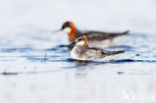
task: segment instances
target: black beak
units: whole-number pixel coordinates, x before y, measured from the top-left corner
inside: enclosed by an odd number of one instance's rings
[[[73,46],[77,43],[75,42],[72,43],[67,46]]]
[[[77,42],[74,42],[70,44],[67,46],[69,49],[72,49],[76,43]]]

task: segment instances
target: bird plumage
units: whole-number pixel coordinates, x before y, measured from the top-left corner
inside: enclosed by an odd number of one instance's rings
[[[86,40],[87,42],[87,38],[86,36],[82,36],[77,39],[75,41],[76,44],[75,45],[71,52],[71,57],[74,59],[79,60],[83,60],[87,61],[85,60],[89,61],[87,60],[95,61],[103,59],[103,61],[106,61],[104,60],[106,57],[110,57],[118,54],[124,53],[124,51],[109,51],[98,48],[91,48],[88,46],[89,45],[85,43]],[[83,42],[84,41],[84,44],[82,44]]]
[[[114,39],[118,37],[120,37],[128,34],[130,32],[128,31],[116,33],[101,32],[99,31],[82,31],[77,29],[76,27],[72,22],[68,21],[64,23],[61,29],[62,30],[68,33],[68,38],[70,43],[76,41],[74,40],[83,35],[85,35],[87,37],[88,41],[88,45],[92,47],[107,47],[114,46],[115,42],[114,44]],[[107,44],[105,45],[100,45],[102,44]],[[106,42],[108,43],[105,43]]]

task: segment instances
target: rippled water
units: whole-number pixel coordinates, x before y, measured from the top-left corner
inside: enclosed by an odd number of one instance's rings
[[[0,3],[0,75],[0,103],[155,103],[156,101],[156,45],[156,34],[155,30],[156,24],[156,17],[155,6],[156,2],[153,0],[97,0],[96,1],[90,0],[82,0],[76,1],[66,0],[28,0],[24,1],[18,0],[14,0],[10,1],[6,0],[1,0]],[[67,36],[64,32],[52,33],[54,30],[59,29],[62,23],[67,20],[71,20],[81,29],[87,29],[113,32],[118,31],[131,30],[130,34],[121,41],[120,41],[116,47],[112,48],[102,48],[109,50],[125,50],[125,53],[114,61],[110,62],[85,62],[73,60],[70,57],[70,50],[64,46],[68,45]]]
[[[155,41],[156,35],[148,34],[138,34],[132,33],[128,36],[123,39],[116,47],[112,48],[107,48],[107,50],[125,50],[125,54],[124,54],[119,58],[115,61],[111,62],[85,62],[72,60],[70,57],[70,50],[64,46],[68,44],[67,40],[67,35],[62,32],[54,34],[48,31],[39,31],[39,32],[23,34],[24,33],[10,34],[4,34],[1,36],[0,61],[1,68],[0,71],[0,78],[1,85],[0,92],[1,101],[7,103],[13,102],[11,103],[29,102],[36,103],[40,102],[49,103],[53,101],[58,102],[66,102],[87,103],[94,102],[100,103],[104,101],[112,103],[114,101],[118,101],[118,103],[128,103],[133,101],[124,99],[123,98],[123,92],[129,93],[133,92],[137,94],[138,93],[146,93],[147,95],[151,94],[155,96],[156,94],[155,82],[156,80],[156,54],[155,49],[156,51]],[[150,100],[142,100],[146,102]]]

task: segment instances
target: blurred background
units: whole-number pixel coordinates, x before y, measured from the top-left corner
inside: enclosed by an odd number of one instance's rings
[[[156,103],[156,87],[155,89],[156,81],[156,39],[155,41],[156,35],[156,0],[0,0],[0,103],[76,103],[133,103]],[[64,44],[68,44],[67,34],[63,33],[64,32],[53,33],[53,31],[60,29],[63,23],[68,20],[73,21],[79,29],[88,30],[97,30],[111,32],[118,32],[128,30],[130,30],[130,34],[121,41],[120,42],[117,47],[106,49],[113,50],[124,50],[125,52],[117,61],[105,63],[103,62],[83,63],[76,61],[72,61],[70,57],[70,50],[60,46]],[[142,99],[136,98],[135,100],[130,97],[130,99],[123,99],[124,93],[130,96],[132,94],[140,96],[145,96],[147,97]]]
[[[91,0],[81,0],[77,1],[69,0],[43,0],[16,0],[12,1],[8,0],[1,0],[0,3],[0,28],[1,28],[0,32],[14,32],[27,31],[33,29],[35,32],[35,29],[40,28],[48,30],[51,30],[59,28],[65,20],[70,20],[74,22],[79,28],[92,29],[100,29],[110,31],[119,31],[127,29],[129,29],[133,32],[146,33],[155,33],[156,22],[156,14],[155,9],[156,1],[154,0],[99,0],[95,0],[97,1]]]

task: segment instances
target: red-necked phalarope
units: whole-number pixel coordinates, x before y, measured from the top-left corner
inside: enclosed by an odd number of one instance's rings
[[[88,40],[88,45],[91,47],[110,47],[115,46],[116,42],[120,40],[116,39],[119,38],[119,37],[127,35],[130,32],[128,31],[117,33],[110,33],[95,31],[82,31],[78,30],[74,24],[72,22],[68,21],[64,23],[61,29],[63,31],[67,33],[68,33],[68,37],[70,44],[72,41],[73,43],[75,39],[81,36],[82,36],[82,34],[86,36]]]
[[[75,45],[71,52],[71,58],[76,60],[91,61],[109,61],[114,60],[114,56],[118,54],[124,53],[124,51],[110,51],[104,50],[97,48],[90,48],[88,45],[87,37],[86,36],[82,36],[78,38],[71,44],[70,45],[76,44]]]

